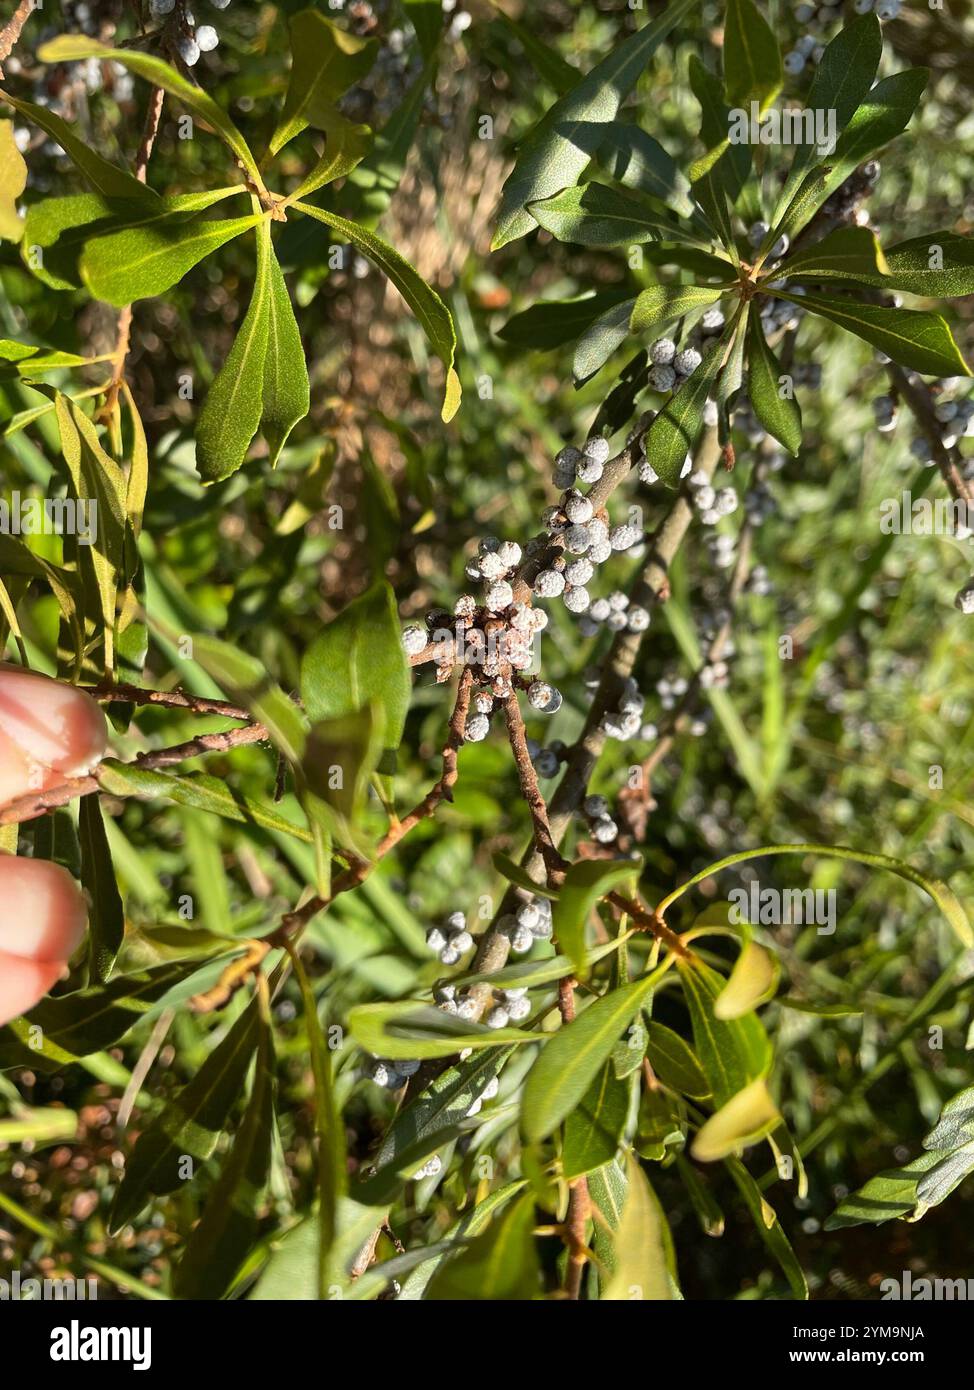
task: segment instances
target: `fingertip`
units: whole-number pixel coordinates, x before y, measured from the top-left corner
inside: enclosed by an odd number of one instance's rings
[[[63,973],[65,961],[41,961],[29,960],[0,950],[0,1026],[10,1022],[31,1009],[47,994]]]
[[[96,765],[107,751],[107,725],[101,709],[85,691],[43,675],[6,664],[0,664],[0,733],[30,760],[69,776],[80,775]]]
[[[65,868],[49,861],[0,854],[0,952],[41,963],[52,962],[62,963],[71,957],[83,939],[87,923],[87,904],[79,885]]]

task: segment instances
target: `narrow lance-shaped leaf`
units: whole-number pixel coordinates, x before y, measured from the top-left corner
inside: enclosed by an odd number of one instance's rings
[[[641,861],[631,861],[624,863],[607,863],[596,860],[584,860],[569,867],[553,911],[553,936],[558,945],[570,958],[579,978],[587,977],[586,928],[590,916],[599,901],[612,889],[638,875],[641,869]]]
[[[89,914],[89,955],[92,977],[97,981],[106,981],[112,970],[125,933],[125,915],[115,876],[111,853],[104,826],[100,799],[96,796],[82,797],[79,809],[79,836],[82,858],[82,883],[88,895],[91,906]]]
[[[719,1109],[752,1082],[767,1075],[771,1062],[770,1042],[757,1016],[751,1013],[735,1020],[722,1020],[714,1013],[714,1004],[724,988],[724,979],[696,956],[687,961],[679,960],[680,977],[690,1014],[696,1051],[713,1094],[715,1104]]]
[[[568,1180],[597,1168],[614,1158],[623,1136],[630,1105],[630,1083],[617,1077],[612,1061],[608,1060],[602,1066],[580,1103],[566,1116],[562,1152],[562,1169],[564,1177]]]
[[[722,338],[710,348],[700,365],[657,414],[646,435],[645,446],[647,460],[665,484],[671,487],[678,486],[684,461],[694,446],[703,427],[704,408],[721,365],[725,345]]]
[[[93,188],[104,197],[131,200],[150,205],[158,202],[158,196],[130,172],[111,163],[96,152],[89,143],[75,134],[73,128],[58,115],[46,107],[14,97],[3,91],[0,98],[43,130],[67,153]]]
[[[623,246],[666,237],[679,240],[687,236],[677,222],[656,211],[636,194],[595,182],[590,182],[580,186],[568,188],[549,198],[529,204],[529,211],[539,224],[559,240],[589,246]]]
[[[497,336],[512,347],[545,350],[559,348],[592,328],[614,308],[618,308],[621,302],[634,302],[627,289],[620,287],[565,300],[539,301],[527,309],[512,316],[498,332]]]
[[[125,230],[94,238],[87,242],[79,263],[82,279],[93,296],[116,306],[122,306],[142,298],[163,294],[204,258],[223,245],[266,219],[268,215],[262,213],[233,219],[165,222]]]
[[[730,118],[719,79],[705,68],[695,53],[690,57],[689,72],[690,86],[701,108],[700,138],[707,153],[692,165],[689,172],[692,181],[709,174],[715,184],[721,188],[732,206],[736,203],[747,180],[752,160],[752,150],[749,144],[730,143],[728,135]]]
[[[197,1226],[193,1230],[174,1276],[174,1292],[178,1298],[191,1299],[221,1298],[227,1291],[252,1245],[259,1218],[259,1202],[268,1178],[275,1121],[274,1104],[273,1047],[266,999],[260,1001],[260,1022],[253,1080],[247,1107],[231,1149]]]
[[[573,358],[573,377],[577,386],[581,384],[597,373],[629,335],[631,314],[636,301],[634,297],[613,305],[592,322],[578,341]]]
[[[762,112],[771,104],[782,86],[782,67],[779,45],[774,33],[752,0],[728,0],[725,22],[723,51],[726,95],[729,103],[737,107],[746,106],[756,99]]]
[[[124,1177],[115,1198],[109,1225],[114,1233],[134,1219],[154,1195],[163,1195],[176,1190],[186,1178],[185,1163],[187,1157],[201,1164],[212,1156],[228,1118],[241,1096],[257,1043],[258,1017],[256,1002],[249,1004],[217,1046],[213,1048],[191,1080],[166,1104],[157,1118],[142,1132],[126,1164]]]
[[[716,287],[689,285],[653,285],[642,291],[636,300],[631,319],[631,327],[634,332],[654,330],[687,314],[716,302],[725,291]]]
[[[262,408],[260,428],[268,445],[271,468],[275,467],[293,427],[308,414],[310,407],[310,386],[305,356],[292,304],[278,260],[272,245],[269,250],[267,311],[268,315],[267,343],[262,392]],[[270,241],[269,224],[263,224],[259,230]]]
[[[427,1300],[524,1301],[539,1296],[540,1270],[534,1233],[535,1217],[533,1194],[527,1193],[494,1219],[490,1226],[455,1257],[445,1261],[426,1292]]]
[[[369,230],[305,201],[296,201],[293,206],[322,222],[359,249],[379,266],[400,292],[421,323],[432,347],[446,367],[447,379],[441,416],[445,422],[453,418],[460,401],[460,383],[453,366],[456,347],[456,336],[452,315],[437,293],[423,281],[413,267],[393,248]]]
[[[748,1208],[757,1231],[769,1252],[779,1265],[786,1277],[794,1297],[799,1300],[807,1300],[808,1288],[803,1270],[781,1226],[775,1211],[765,1199],[750,1173],[737,1158],[729,1158],[724,1161]]]
[[[612,1237],[614,1267],[602,1290],[601,1301],[671,1301],[677,1296],[675,1256],[671,1237],[663,1210],[637,1158],[630,1153],[626,1167],[627,1189],[619,1224]]]
[[[163,60],[150,54],[133,49],[115,49],[82,35],[71,34],[58,37],[41,46],[37,56],[44,64],[87,60],[91,58],[115,62],[179,99],[189,110],[193,111],[212,127],[233,152],[255,180],[259,189],[263,187],[256,161],[242,135],[224,110],[200,87],[189,81]]]
[[[657,199],[685,218],[691,216],[694,210],[689,181],[670,154],[653,137],[637,126],[614,121],[607,124],[602,122],[578,123],[573,139],[582,148],[589,149],[592,155],[617,183]]]
[[[305,197],[355,170],[368,152],[373,142],[372,132],[367,125],[354,125],[335,110],[319,119],[316,126],[324,131],[326,138],[325,150],[313,168],[286,202],[292,202]]]
[[[788,278],[873,280],[877,283],[884,283],[889,270],[886,258],[874,232],[867,228],[855,227],[841,227],[830,233],[819,241],[787,258],[774,272],[775,278]]]
[[[971,376],[971,371],[960,352],[949,327],[941,316],[932,312],[885,307],[811,293],[800,297],[778,290],[778,296],[818,314],[860,337],[902,365],[932,376]]]
[[[260,423],[264,408],[263,394],[271,317],[271,262],[273,251],[268,227],[264,223],[259,230],[255,281],[249,307],[225,362],[210,388],[196,427],[197,467],[204,482],[210,483],[226,479],[240,468]],[[273,364],[269,369],[275,380],[284,369]],[[305,358],[298,342],[302,366]]]
[[[197,968],[195,963],[172,963],[135,975],[117,975],[110,982],[54,998],[45,999],[26,1015],[0,1030],[0,1067],[23,1066],[52,1070],[116,1044],[154,1003]]]
[[[384,747],[397,748],[401,739],[411,692],[411,679],[403,651],[394,596],[387,581],[381,580],[352,602],[325,627],[306,650],[301,665],[301,695],[310,720],[334,719],[358,710],[374,700],[384,715]]]
[[[273,155],[310,124],[315,125],[315,111],[333,104],[347,89],[366,75],[374,63],[378,49],[377,40],[359,37],[333,23],[318,11],[310,8],[298,12],[289,20],[292,66],[288,88],[280,119],[269,146],[269,154]]]
[[[551,1134],[583,1097],[622,1033],[663,977],[673,959],[669,958],[656,970],[637,981],[616,989],[592,1003],[571,1023],[564,1024],[545,1046],[527,1078],[522,1101],[522,1129],[529,1142],[537,1142]]]
[[[780,975],[780,969],[776,957],[752,940],[745,940],[727,983],[715,1001],[714,1012],[717,1019],[728,1020],[741,1017],[773,997]]]
[[[671,0],[664,13],[624,41],[552,107],[520,144],[517,160],[505,184],[493,244],[495,250],[532,231],[536,224],[526,206],[574,184],[589,162],[589,153],[574,142],[578,123],[612,121],[660,43],[695,5],[695,0]]]
[[[974,293],[974,238],[957,235],[948,231],[938,231],[886,248],[883,267],[870,270],[860,266],[853,268],[830,263],[827,278],[854,280],[858,283],[930,297],[959,297]],[[796,258],[796,268],[784,267],[785,273],[796,278],[814,278],[819,265],[812,260],[813,269],[807,271],[804,255]],[[811,261],[816,248],[812,246],[807,254]]]
[[[755,313],[750,316],[748,331],[748,390],[755,413],[766,430],[794,455],[800,448],[802,437],[802,422],[800,406],[794,395],[793,379],[789,376],[782,376],[780,365],[766,341],[760,315]]]
[[[805,103],[807,110],[834,112],[836,133],[843,131],[869,90],[879,64],[883,44],[881,23],[873,12],[847,23],[828,44],[816,69]],[[807,172],[813,164],[823,162],[812,144],[799,147],[780,195],[772,219],[772,230],[788,207]]]
[[[358,1005],[351,1009],[348,1016],[348,1031],[355,1041],[372,1054],[391,1058],[427,1059],[451,1056],[466,1049],[497,1048],[508,1043],[517,1044],[535,1043],[541,1040],[537,1034],[510,1027],[496,1029],[458,1019],[422,1001],[404,1001]]]

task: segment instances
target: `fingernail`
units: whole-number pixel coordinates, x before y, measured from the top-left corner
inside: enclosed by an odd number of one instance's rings
[[[107,734],[104,716],[95,701],[82,690],[8,664],[0,664],[0,740],[14,745],[27,759],[68,776],[76,776],[92,768],[107,752]]]
[[[44,860],[29,859],[3,853],[0,857],[0,953],[39,964],[55,964],[59,970],[73,954],[84,936],[87,918],[87,905],[81,890],[69,872],[60,865]]]

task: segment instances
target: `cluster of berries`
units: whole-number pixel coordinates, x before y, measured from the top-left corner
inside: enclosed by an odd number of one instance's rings
[[[632,739],[640,734],[643,722],[642,717],[645,705],[645,699],[633,677],[628,677],[624,683],[614,710],[607,710],[602,716],[600,727],[607,737],[621,741]]]
[[[597,794],[589,794],[583,801],[581,810],[588,823],[591,836],[599,845],[611,845],[618,837],[618,825],[611,815],[608,801],[605,797]]]
[[[426,944],[439,958],[442,964],[449,966],[456,965],[462,956],[470,950],[474,944],[472,934],[468,931],[465,914],[461,910],[448,915],[443,926],[434,926],[426,934]]]
[[[531,1009],[526,987],[506,989],[493,989],[491,999],[491,1005],[487,1012],[485,1021],[488,1026],[494,1029],[506,1027],[512,1022],[520,1022],[527,1018]],[[442,1011],[469,1022],[478,1020],[481,1012],[481,1006],[478,1000],[468,992],[458,993],[454,985],[444,984],[437,987],[433,994],[437,1004]],[[491,1098],[482,1094],[481,1099]]]
[[[202,53],[215,50],[219,43],[219,36],[215,27],[210,24],[197,25],[194,13],[182,0],[150,0],[150,12],[154,18],[167,19],[175,14],[175,27],[171,36],[176,52],[187,67],[195,67]],[[207,0],[212,7],[221,11],[227,9],[231,0]]]
[[[407,1060],[399,1059],[394,1061],[376,1057],[369,1066],[369,1076],[376,1084],[391,1091],[397,1091],[405,1085],[407,1080],[419,1070],[420,1064],[419,1060]]]
[[[567,747],[562,740],[552,740],[550,744],[544,746],[533,739],[527,739],[528,752],[538,778],[549,779],[556,776],[562,763],[567,757]]]
[[[728,516],[738,509],[739,501],[737,493],[733,487],[714,488],[706,472],[699,470],[689,475],[688,486],[691,490],[691,500],[700,520],[704,525],[713,526],[724,516]]]
[[[641,605],[632,604],[628,596],[621,591],[615,591],[606,597],[594,601],[580,623],[580,633],[586,637],[594,636],[604,624],[612,632],[628,631],[642,633],[649,628],[651,619],[649,611]]]
[[[519,906],[515,913],[503,915],[498,923],[498,930],[509,940],[513,954],[524,954],[531,949],[536,940],[547,940],[551,938],[553,929],[551,904],[549,900],[541,897],[533,897]]]

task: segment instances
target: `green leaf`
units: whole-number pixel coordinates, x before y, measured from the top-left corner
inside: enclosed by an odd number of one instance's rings
[[[315,1124],[317,1144],[319,1251],[319,1299],[327,1297],[332,1249],[337,1236],[339,1204],[347,1189],[347,1157],[343,1116],[336,1100],[332,1057],[322,1030],[316,999],[299,953],[295,948],[289,953],[301,993],[314,1081]]]
[[[259,232],[255,282],[248,311],[238,331],[224,365],[210,387],[196,426],[197,470],[205,483],[225,480],[240,468],[260,424],[264,408],[265,369],[275,378],[283,369],[276,364],[268,364],[268,345],[272,308],[271,261],[274,253],[266,224]],[[298,349],[303,367],[304,357],[298,340]]]
[[[527,1077],[522,1100],[522,1129],[529,1142],[538,1142],[552,1133],[584,1096],[624,1030],[663,977],[670,963],[669,957],[660,967],[638,981],[617,988],[588,1006],[573,1022],[563,1025],[546,1044]]]
[[[267,345],[264,368],[260,428],[268,445],[271,468],[275,467],[293,427],[308,414],[310,407],[310,385],[306,361],[299,330],[281,268],[271,245],[269,253],[267,316]],[[270,244],[270,230],[262,231]]]
[[[638,126],[617,122],[578,123],[573,137],[579,146],[588,150],[617,183],[659,200],[681,216],[690,217],[694,210],[689,181],[662,145]]]
[[[12,121],[0,121],[0,239],[16,242],[21,240],[24,230],[24,223],[17,210],[17,205],[27,183],[27,165],[14,140],[14,127]]]
[[[431,1301],[455,1300],[472,1301],[528,1301],[540,1296],[540,1269],[534,1235],[535,1215],[533,1194],[527,1192],[495,1219],[484,1233],[478,1236],[455,1257],[445,1260],[426,1293],[426,1298]]]
[[[629,297],[627,288],[620,287],[611,290],[586,294],[578,298],[556,301],[542,301],[515,315],[504,324],[496,336],[513,347],[541,350],[560,348],[577,338]]]
[[[883,42],[881,24],[874,13],[868,13],[845,25],[827,45],[815,72],[805,103],[807,110],[835,111],[836,133],[843,131],[869,91],[879,64]],[[814,145],[806,145],[797,151],[771,220],[774,227],[788,207],[811,165],[823,162]]]
[[[450,1242],[479,1235],[485,1229],[497,1210],[504,1206],[525,1187],[525,1180],[516,1180],[494,1190],[482,1201],[478,1203],[447,1231],[445,1239]],[[417,1301],[425,1297],[426,1290],[431,1279],[443,1262],[443,1253],[430,1258],[417,1268],[402,1284],[397,1301]]]
[[[253,1080],[247,1108],[235,1137],[233,1146],[206,1204],[201,1219],[192,1232],[174,1276],[173,1290],[177,1299],[219,1299],[226,1294],[252,1245],[259,1221],[259,1202],[269,1175],[275,1121],[274,1102],[273,1048],[269,1021],[261,1007]]]
[[[89,900],[89,956],[92,978],[99,982],[107,981],[115,962],[125,933],[125,915],[117,884],[110,850],[102,817],[100,797],[91,795],[82,798],[79,807],[79,838],[81,850],[81,881]]]
[[[81,284],[79,261],[86,240],[132,227],[143,226],[172,218],[175,226],[189,214],[205,210],[218,202],[245,191],[245,185],[239,184],[203,192],[152,198],[149,204],[92,193],[45,199],[30,206],[26,214],[22,256],[32,273],[44,283],[56,289],[78,288]]]
[[[614,1267],[601,1292],[601,1301],[632,1301],[637,1300],[670,1301],[679,1297],[672,1240],[663,1210],[637,1158],[630,1153],[627,1160],[627,1190],[619,1224],[613,1235]]]
[[[377,1170],[398,1161],[406,1150],[420,1143],[433,1142],[442,1134],[453,1129],[465,1118],[486,1087],[513,1053],[512,1048],[499,1048],[478,1054],[444,1071],[399,1112],[383,1142],[375,1161]]]
[[[830,268],[828,278],[854,280],[863,284],[930,297],[956,297],[974,294],[974,238],[959,236],[947,231],[932,233],[891,246],[884,253],[884,268],[847,270],[839,264]],[[812,278],[812,274],[804,269],[802,256],[798,256],[799,267],[796,271],[789,263],[781,271],[795,278]],[[817,248],[812,247],[807,254],[812,255]]]
[[[861,1188],[843,1201],[825,1224],[828,1230],[864,1223],[881,1223],[897,1217],[918,1221],[930,1207],[940,1204],[974,1169],[974,1087],[965,1087],[944,1105],[937,1124],[923,1141],[923,1153],[902,1167],[878,1173]]]
[[[603,1065],[577,1107],[570,1112],[565,1121],[562,1154],[563,1175],[568,1180],[596,1169],[614,1158],[624,1134],[630,1103],[630,1083],[617,1077],[612,1061],[608,1060]]]
[[[446,367],[447,379],[441,417],[445,422],[451,420],[459,405],[461,387],[453,365],[456,347],[456,336],[451,313],[437,293],[425,283],[410,264],[392,247],[366,228],[304,201],[296,201],[293,206],[327,225],[373,260],[394,284],[418,318],[434,351]]]
[[[641,860],[619,862],[591,860],[583,860],[569,867],[553,911],[553,937],[572,963],[579,980],[587,977],[586,927],[593,910],[611,889],[638,876],[642,867]]]
[[[655,1073],[666,1086],[691,1099],[702,1099],[711,1095],[711,1088],[696,1055],[685,1040],[672,1030],[653,1019],[648,1026],[648,1039],[646,1054]]]
[[[750,1173],[737,1158],[727,1158],[725,1163],[745,1201],[761,1239],[786,1276],[793,1295],[797,1300],[808,1300],[808,1287],[803,1270],[781,1226],[775,1211],[765,1199]]]
[[[695,0],[672,0],[662,15],[625,40],[563,97],[559,99],[521,143],[516,163],[504,186],[492,248],[496,250],[533,230],[536,224],[527,206],[575,183],[589,162],[589,153],[574,141],[578,124],[613,121],[621,103],[634,86],[659,44],[695,5]]]
[[[718,1019],[727,1020],[738,1018],[750,1012],[774,996],[780,975],[780,967],[776,958],[763,948],[750,940],[745,940],[727,983],[722,990],[715,1003],[714,1013]]]
[[[153,1197],[176,1191],[186,1179],[186,1158],[202,1164],[213,1155],[220,1137],[242,1093],[257,1044],[259,1018],[256,1002],[251,1003],[208,1055],[191,1080],[167,1102],[160,1113],[141,1134],[126,1164],[124,1176],[116,1194],[108,1226],[114,1234],[136,1217]]]
[[[292,65],[288,89],[279,122],[271,140],[268,153],[272,156],[309,125],[316,124],[315,115],[322,107],[331,106],[345,92],[368,73],[377,56],[378,44],[375,39],[363,39],[334,24],[318,11],[310,8],[298,12],[290,20],[290,38]]]
[[[338,112],[321,113],[315,125],[326,133],[326,144],[324,152],[310,172],[286,201],[285,206],[347,175],[357,168],[368,152],[373,142],[373,133],[367,125],[354,125]]]
[[[770,106],[782,86],[782,69],[779,45],[772,30],[752,0],[728,0],[725,21],[723,50],[726,94],[729,104],[738,107],[748,107],[752,100],[757,100],[762,112]]]
[[[625,339],[629,336],[631,312],[636,301],[630,298],[611,306],[588,327],[579,340],[573,358],[573,376],[576,386],[584,383],[599,371]]]
[[[61,36],[42,45],[37,56],[42,63],[81,61],[91,58],[115,62],[174,96],[211,126],[232,151],[255,180],[259,189],[263,187],[256,162],[243,136],[220,106],[200,87],[192,83],[162,59],[133,49],[115,49],[79,34]]]
[[[377,767],[382,754],[385,721],[380,706],[376,703],[340,716],[314,721],[309,732],[301,765],[306,783],[312,793],[330,808],[341,821],[350,825],[362,811],[370,777]]]
[[[679,1153],[675,1161],[677,1170],[684,1184],[703,1233],[710,1237],[718,1238],[723,1235],[725,1227],[724,1215],[716,1199],[695,1168]]]
[[[484,1025],[461,1020],[421,1001],[407,1000],[357,1005],[348,1014],[348,1031],[355,1041],[372,1054],[390,1058],[424,1059],[451,1056],[468,1048],[476,1050],[512,1044],[535,1043],[543,1040],[539,1035],[514,1028],[491,1029]]]
[[[218,248],[266,219],[268,215],[262,213],[233,219],[217,220],[192,219],[173,222],[169,220],[95,237],[87,242],[79,262],[82,279],[93,296],[116,306],[123,306],[139,299],[162,294],[183,278],[187,272]]]
[[[781,395],[782,387],[793,392],[793,379],[789,376],[782,377],[780,364],[766,341],[759,313],[750,314],[747,343],[748,367],[748,391],[756,415],[764,428],[792,454],[797,455],[802,441],[802,420],[800,406],[794,395]]]
[[[688,961],[679,958],[677,963],[692,1023],[695,1048],[718,1110],[751,1083],[767,1075],[772,1059],[770,1042],[759,1019],[753,1012],[735,1020],[722,1020],[715,1015],[714,1005],[725,985],[724,978],[695,956]]]
[[[352,601],[319,634],[305,652],[301,665],[301,696],[311,721],[341,718],[374,702],[381,710],[383,747],[396,749],[400,744],[411,693],[411,680],[403,649],[394,595],[386,580],[380,580],[360,597]]]
[[[288,819],[271,805],[266,805],[240,792],[233,790],[217,777],[201,773],[172,774],[106,759],[99,767],[99,781],[105,791],[118,796],[143,798],[147,800],[164,799],[216,815],[231,821],[255,825],[308,842],[312,838],[306,828]]]
[[[428,61],[436,53],[443,29],[444,13],[441,0],[404,0],[404,9],[415,30],[424,58]]]
[[[116,976],[111,981],[65,995],[46,998],[25,1016],[13,1022],[0,1032],[0,1067],[21,1066],[53,1070],[111,1046],[120,1041],[154,1003],[196,969],[196,964],[177,963],[164,965],[141,974]]]
[[[676,222],[657,212],[638,195],[595,182],[570,187],[547,199],[530,203],[529,211],[537,223],[560,241],[602,247],[631,245],[666,236],[679,240],[686,235]]]
[[[677,487],[687,454],[691,452],[703,427],[704,408],[722,361],[724,346],[722,339],[711,347],[698,368],[679,388],[656,416],[645,438],[646,457],[660,478],[670,487]]]
[[[822,279],[848,279],[879,283],[885,283],[888,268],[883,251],[874,232],[867,228],[853,227],[841,227],[783,262],[773,273],[775,277]]]
[[[634,1147],[640,1156],[654,1162],[664,1162],[673,1153],[682,1150],[686,1141],[686,1123],[685,1110],[679,1098],[662,1088],[645,1087],[640,1098]]]
[[[99,633],[103,650],[102,673],[112,678],[115,664],[116,599],[125,564],[126,544],[126,481],[121,467],[104,450],[94,425],[78,406],[57,392],[50,392],[54,400],[63,459],[75,498],[97,500],[97,537],[92,545],[80,545],[74,540],[70,552],[82,576],[85,600],[85,616]]]
[[[132,200],[151,205],[158,202],[158,196],[131,173],[112,164],[97,153],[88,142],[74,134],[72,127],[60,117],[46,107],[14,97],[3,91],[0,97],[22,115],[39,127],[61,146],[96,191],[105,197]]]
[[[941,316],[932,312],[883,307],[812,293],[799,297],[783,292],[775,292],[782,298],[800,305],[857,335],[902,365],[932,376],[971,376],[971,371],[961,354],[947,324]]]
[[[719,79],[704,67],[694,53],[690,58],[689,69],[690,86],[701,108],[700,138],[707,153],[692,165],[690,171],[691,180],[704,178],[709,175],[713,184],[720,188],[731,205],[736,203],[746,183],[752,162],[752,147],[746,144],[731,144],[728,137],[730,114],[723,98],[723,89]]]
[[[654,331],[660,327],[698,309],[715,303],[725,291],[719,288],[690,285],[653,285],[642,291],[636,300],[630,325],[634,332]]]
[[[307,724],[301,712],[269,675],[261,662],[224,641],[204,634],[193,637],[193,654],[200,665],[219,685],[229,699],[244,706],[255,720],[265,725],[271,739],[292,765],[299,765],[303,753],[307,730]]]
[[[759,1078],[746,1086],[727,1101],[707,1119],[698,1132],[691,1147],[691,1155],[699,1162],[711,1162],[731,1155],[767,1136],[781,1123],[781,1117],[771,1097],[764,1079]]]
[[[316,1215],[292,1227],[272,1245],[270,1257],[255,1288],[248,1295],[249,1301],[316,1300],[319,1296],[319,1255],[320,1245],[319,1222]],[[351,1285],[350,1272],[363,1247],[388,1214],[345,1197],[339,1200],[337,1218],[337,1236],[330,1253],[327,1286],[343,1295]]]

